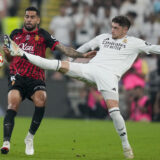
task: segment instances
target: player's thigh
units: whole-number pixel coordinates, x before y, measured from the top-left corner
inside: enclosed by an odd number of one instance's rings
[[[119,78],[115,75],[109,71],[107,71],[104,69],[100,67],[98,67],[97,66],[96,71],[94,75],[94,78],[96,82],[98,90],[100,91],[102,90],[107,91],[113,93],[118,93],[118,84]]]
[[[22,100],[22,98],[19,90],[13,89],[14,90],[10,90],[8,94],[8,109],[12,109],[13,110],[18,111],[19,106]]]
[[[106,102],[108,109],[114,107],[118,107],[119,105],[119,99],[118,84],[119,78],[115,75],[109,72],[105,72],[105,74],[103,74],[103,71],[96,79],[97,84],[98,88],[103,96]]]
[[[93,71],[91,64],[76,63],[72,63],[72,61],[69,65],[69,71],[65,74],[73,78],[80,79],[78,80],[84,81],[90,83],[94,83],[93,75],[92,74],[92,69]]]
[[[26,97],[31,100],[33,101],[36,106],[40,106],[40,107],[45,105],[46,100],[47,96],[46,91],[46,87],[45,82],[39,79],[27,78],[26,79],[25,83],[27,88],[27,92]]]

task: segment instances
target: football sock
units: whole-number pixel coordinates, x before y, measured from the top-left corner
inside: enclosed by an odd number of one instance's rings
[[[43,58],[39,56],[34,55],[24,52],[23,57],[24,58],[26,59],[33,64],[43,69],[52,70],[58,71],[60,69],[61,65],[61,61],[57,60],[51,60]]]
[[[114,107],[114,108],[109,109],[109,115],[110,115],[112,119],[117,132],[118,132],[119,135],[121,139],[123,148],[130,148],[130,144],[129,144],[127,135],[125,123],[123,118],[121,114],[120,115],[120,111],[118,107]]]
[[[32,135],[34,135],[38,129],[40,125],[41,121],[43,118],[45,110],[45,107],[35,107],[35,111],[32,119],[31,125],[29,131]]]
[[[10,141],[11,136],[14,126],[14,119],[17,113],[17,112],[11,109],[8,109],[5,116],[3,125],[4,129],[4,136],[3,140],[6,141]]]

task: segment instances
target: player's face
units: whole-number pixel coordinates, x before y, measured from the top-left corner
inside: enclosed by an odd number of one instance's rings
[[[114,39],[118,39],[123,38],[126,34],[128,30],[128,28],[126,27],[121,26],[117,23],[112,22],[112,38]]]
[[[40,22],[40,20],[39,15],[38,17],[35,11],[26,11],[26,13],[24,19],[24,26],[27,31],[31,31],[35,30]]]

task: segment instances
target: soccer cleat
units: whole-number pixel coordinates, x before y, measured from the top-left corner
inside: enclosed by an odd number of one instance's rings
[[[4,140],[3,145],[1,148],[1,153],[3,154],[7,154],[9,152],[10,148],[10,142],[9,141],[5,141]]]
[[[25,154],[28,155],[33,155],[34,153],[33,140],[34,139],[30,138],[26,137],[25,140],[26,147],[25,150]]]
[[[23,50],[19,48],[17,44],[13,41],[10,39],[8,35],[4,35],[4,45],[9,49],[11,56],[23,56]]]
[[[134,158],[134,154],[133,153],[132,148],[124,148],[123,151],[124,151],[124,155],[126,159],[133,159]]]

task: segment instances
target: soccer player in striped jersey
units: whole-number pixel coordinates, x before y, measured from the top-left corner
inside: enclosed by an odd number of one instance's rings
[[[25,152],[28,155],[34,155],[33,139],[35,134],[39,127],[44,115],[45,109],[46,98],[47,96],[46,92],[45,77],[44,70],[34,65],[24,58],[20,57],[14,57],[10,56],[10,52],[5,45],[3,48],[6,58],[10,62],[9,69],[9,81],[8,104],[8,108],[4,120],[4,126],[3,124],[4,130],[3,145],[1,148],[1,154],[7,154],[10,149],[10,141],[12,133],[14,126],[14,120],[18,110],[20,103],[26,98],[33,101],[35,106],[35,110],[32,119],[31,125],[25,140],[26,147]],[[86,57],[90,56],[90,53],[82,54],[69,47],[66,47],[62,45],[55,39],[49,33],[43,29],[38,27],[40,20],[40,14],[38,10],[34,7],[30,7],[25,10],[24,25],[22,29],[16,29],[11,33],[10,38],[24,51],[30,54],[36,55],[45,58],[45,51],[48,46],[52,51],[56,49],[64,53],[65,55],[73,57]]]

